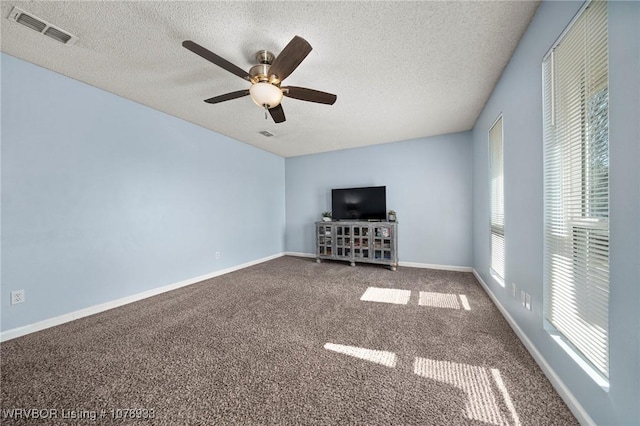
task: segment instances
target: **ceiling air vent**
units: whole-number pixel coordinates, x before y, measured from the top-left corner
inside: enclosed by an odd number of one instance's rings
[[[59,28],[14,6],[8,18],[8,19],[12,20],[62,43],[70,45],[74,44],[78,39],[78,38]]]
[[[263,131],[259,131],[258,133],[266,137],[270,137],[274,136],[274,134],[268,131],[264,130]]]

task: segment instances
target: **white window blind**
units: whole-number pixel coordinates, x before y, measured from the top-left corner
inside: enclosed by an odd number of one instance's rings
[[[501,115],[496,121],[489,131],[490,183],[490,189],[491,221],[490,225],[491,235],[490,249],[491,253],[491,271],[504,280],[505,272],[505,252],[504,229],[504,188],[503,165],[503,119]]]
[[[543,63],[544,161],[545,315],[548,322],[568,341],[569,345],[604,376],[608,378],[609,366],[608,307],[609,299],[609,221],[608,76],[607,4],[603,1],[592,1],[581,13],[546,57]]]

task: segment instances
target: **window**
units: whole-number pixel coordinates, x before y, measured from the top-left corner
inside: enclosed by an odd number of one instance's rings
[[[496,121],[489,131],[490,185],[491,222],[490,227],[491,236],[490,245],[491,258],[490,271],[504,287],[505,265],[504,217],[504,188],[503,165],[503,120],[501,115]]]
[[[583,10],[543,60],[544,163],[544,201],[545,315],[552,332],[558,334],[570,348],[606,379],[609,371],[608,305],[609,293],[609,208],[608,65],[607,4],[603,1],[592,1]]]

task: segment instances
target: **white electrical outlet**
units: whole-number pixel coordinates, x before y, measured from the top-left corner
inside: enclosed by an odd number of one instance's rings
[[[25,302],[25,291],[23,290],[19,290],[15,291],[11,291],[11,305],[23,303]]]
[[[512,283],[512,294],[513,298],[516,298],[517,297],[516,284],[514,283]]]
[[[221,255],[222,254],[218,251],[216,251],[215,254],[215,259],[218,260],[220,259]]]
[[[531,296],[530,294],[526,294],[525,301],[525,305],[526,309],[531,310]]]

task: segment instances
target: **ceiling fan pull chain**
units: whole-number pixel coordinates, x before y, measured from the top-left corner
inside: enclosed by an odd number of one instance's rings
[[[269,119],[268,118],[268,108],[266,104],[265,103],[264,109],[265,107],[265,120]]]

